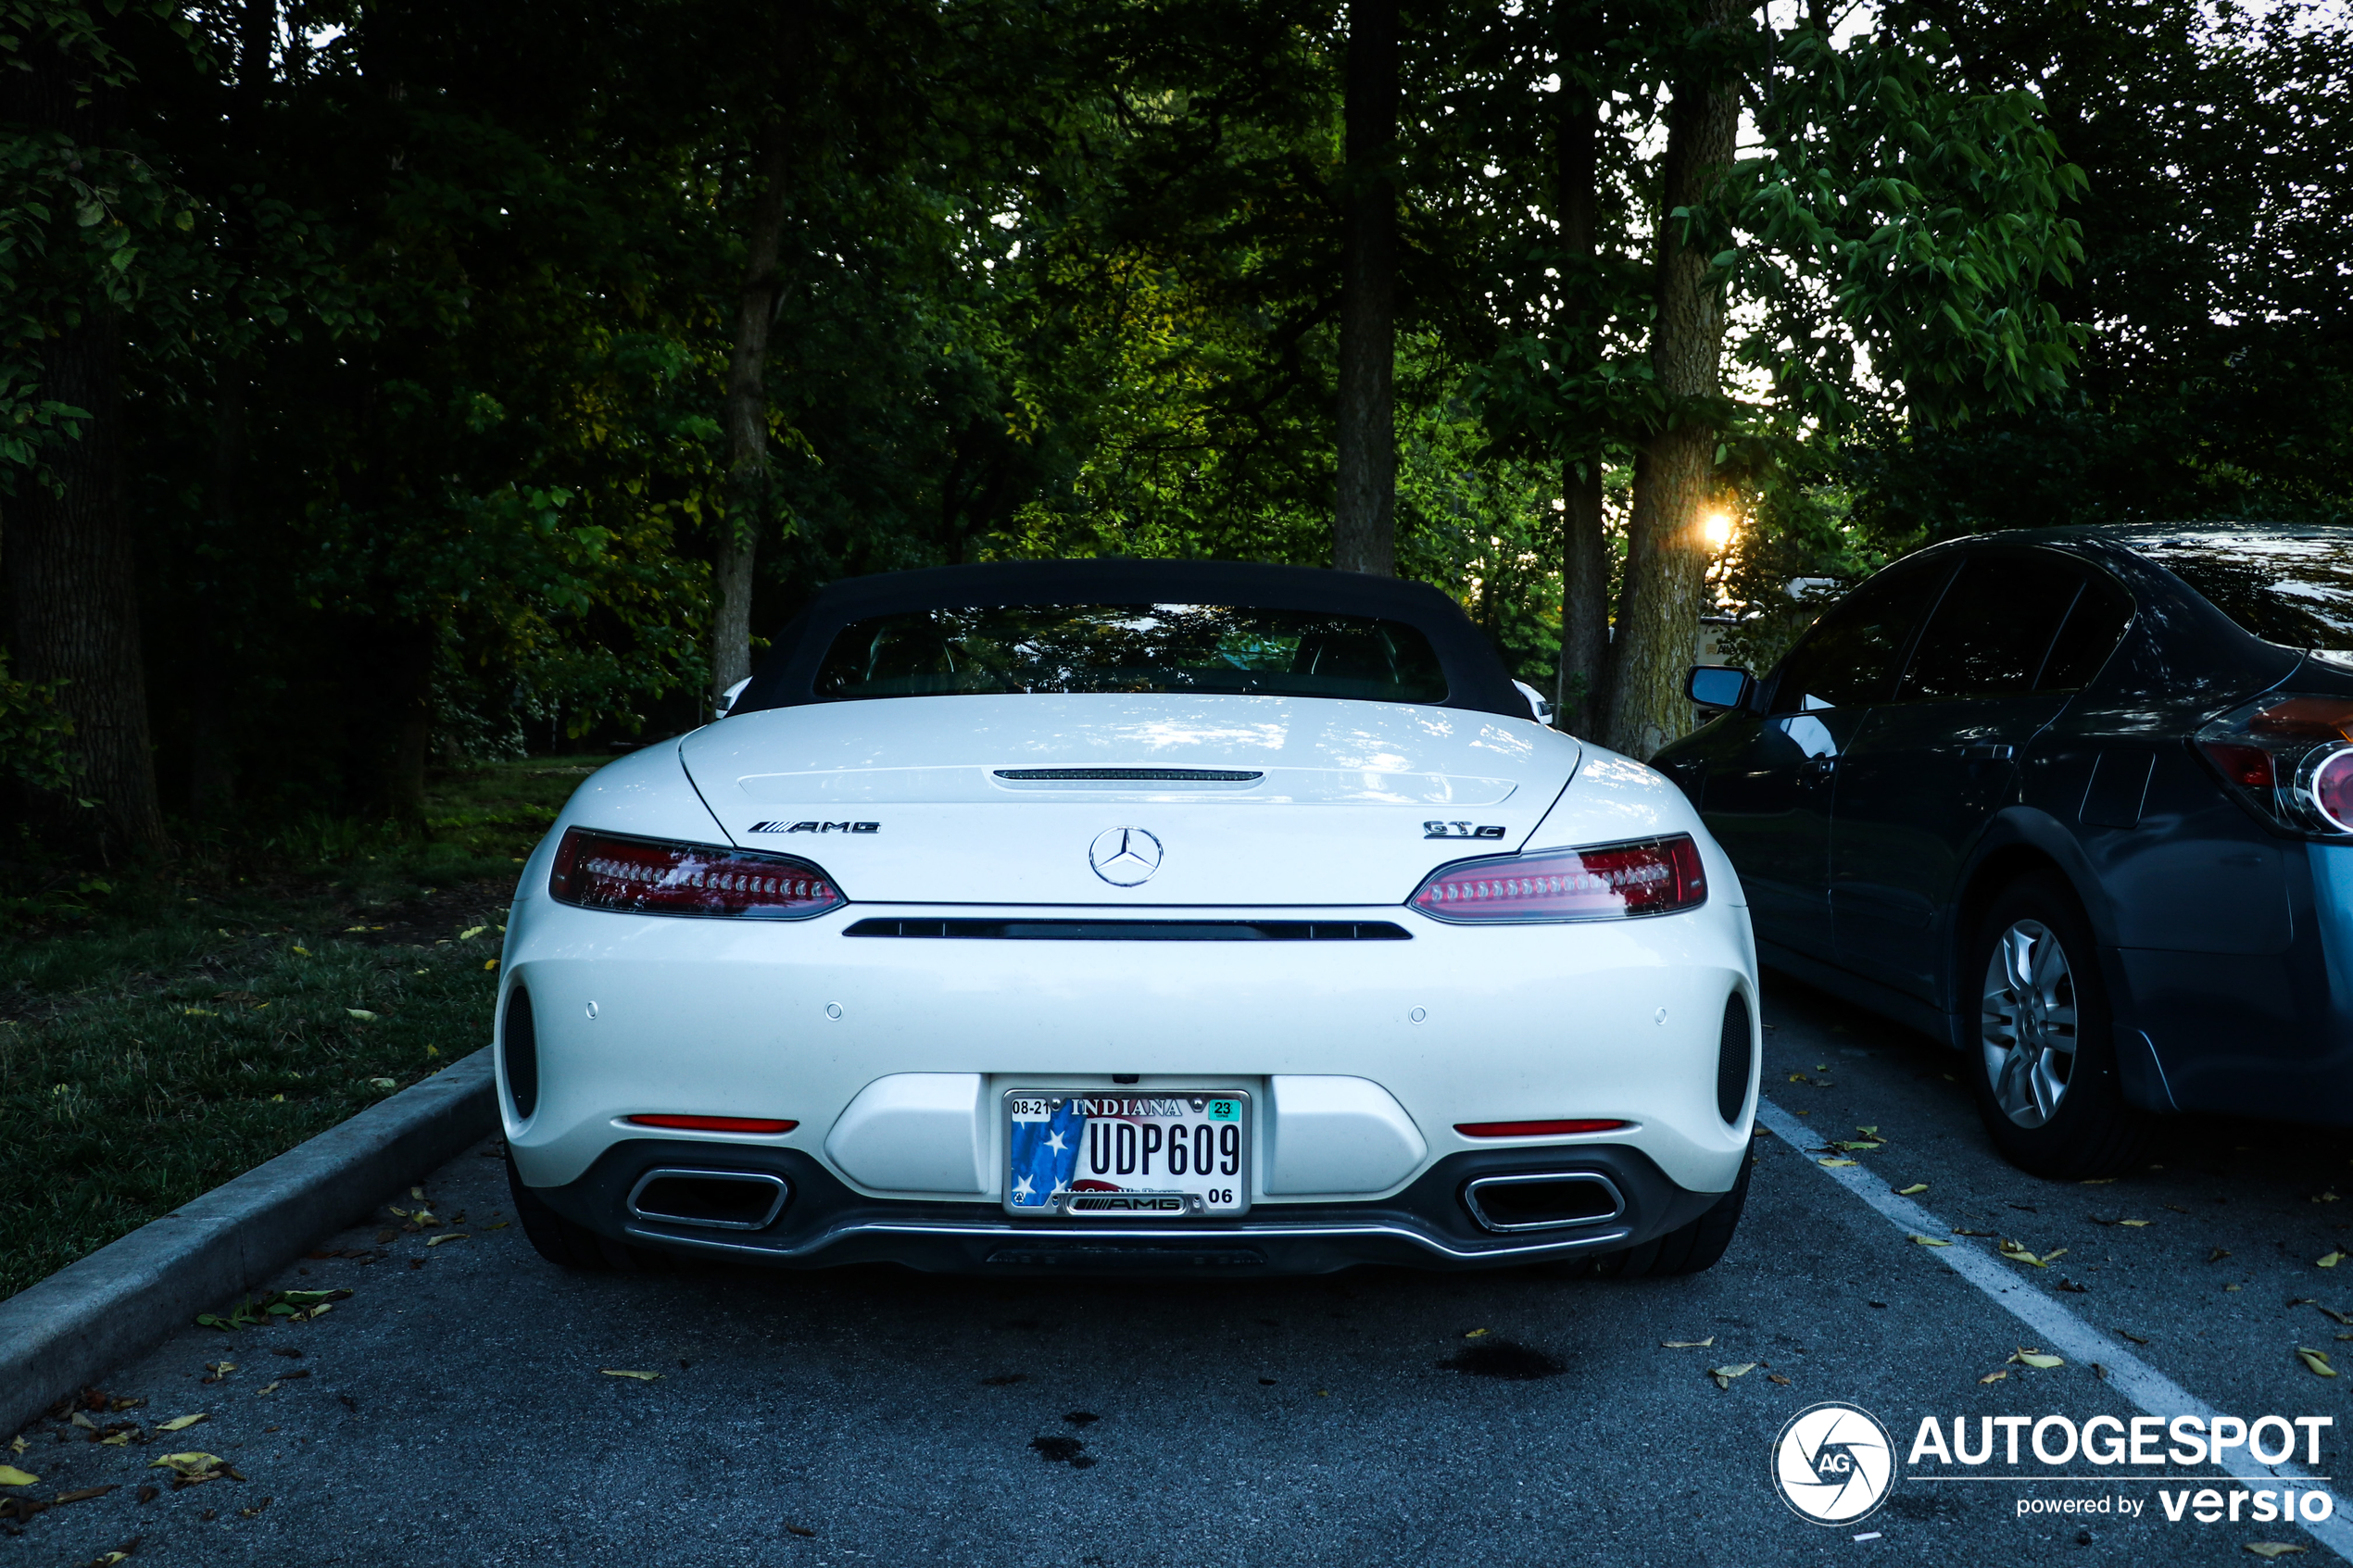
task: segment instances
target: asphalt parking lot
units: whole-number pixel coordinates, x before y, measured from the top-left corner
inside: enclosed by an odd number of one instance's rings
[[[1725,1261],[1700,1277],[1638,1282],[1376,1272],[1279,1282],[965,1280],[873,1270],[800,1275],[726,1269],[666,1277],[568,1276],[542,1263],[513,1226],[495,1148],[469,1152],[422,1185],[438,1223],[412,1233],[387,1213],[280,1278],[280,1289],[351,1291],[312,1322],[224,1331],[190,1326],[108,1381],[107,1408],[27,1427],[15,1464],[42,1477],[32,1495],[113,1488],[0,1526],[9,1562],[81,1565],[127,1549],[134,1565],[881,1563],[1142,1565],[1338,1563],[2225,1562],[2268,1543],[2326,1561],[2343,1525],[2167,1519],[2159,1494],[2245,1490],[2207,1465],[1906,1464],[1876,1513],[1835,1529],[1800,1519],[1773,1490],[1768,1455],[1790,1417],[1823,1399],[1855,1403],[1882,1422],[1905,1461],[1922,1418],[2032,1416],[2133,1418],[2164,1386],[2234,1416],[2332,1416],[2309,1474],[2334,1475],[2350,1379],[2313,1370],[2353,1356],[2353,1269],[2318,1266],[2353,1240],[2353,1136],[2275,1125],[2200,1121],[2172,1125],[2147,1170],[2108,1185],[2049,1184],[2018,1173],[1989,1154],[1950,1056],[1926,1041],[1768,974],[1767,1091],[1783,1135],[1761,1135],[1747,1220]],[[215,1479],[175,1485],[164,1453],[213,1455]],[[2006,1301],[2077,1339],[2047,1343]],[[2090,1513],[2020,1513],[2072,1499]],[[1972,1279],[1945,1261],[1970,1248]]]

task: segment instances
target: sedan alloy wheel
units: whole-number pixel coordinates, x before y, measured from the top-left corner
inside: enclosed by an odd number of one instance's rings
[[[1994,943],[1984,976],[1982,1035],[1986,1076],[1998,1106],[2012,1122],[2022,1127],[2041,1127],[2057,1113],[2075,1070],[2079,1035],[2075,980],[2065,950],[2056,933],[2039,921],[2020,918],[2009,925]]]

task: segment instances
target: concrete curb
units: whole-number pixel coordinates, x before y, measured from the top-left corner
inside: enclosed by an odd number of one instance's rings
[[[258,1285],[326,1236],[356,1222],[387,1194],[435,1168],[497,1128],[491,1052],[485,1047],[0,1302],[0,1434],[12,1433],[60,1399],[92,1382],[203,1311],[223,1306]]]

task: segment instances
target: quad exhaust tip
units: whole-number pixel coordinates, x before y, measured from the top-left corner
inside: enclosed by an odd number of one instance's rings
[[[661,1168],[647,1173],[631,1191],[625,1207],[636,1219],[659,1223],[735,1231],[759,1231],[773,1223],[790,1197],[790,1185],[782,1176],[760,1173]]]
[[[1622,1193],[1606,1176],[1592,1172],[1516,1173],[1478,1177],[1466,1183],[1461,1199],[1476,1223],[1491,1233],[1509,1234],[1594,1225],[1617,1219],[1626,1211]]]

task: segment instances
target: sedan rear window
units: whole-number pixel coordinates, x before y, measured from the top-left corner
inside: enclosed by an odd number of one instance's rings
[[[2134,550],[2171,571],[2244,629],[2270,642],[2295,648],[2343,652],[2353,650],[2353,543],[2341,536],[2214,533],[2133,543]]]
[[[1197,692],[1441,703],[1448,686],[1438,657],[1422,632],[1404,622],[1328,612],[1189,604],[1064,605],[935,608],[888,614],[851,622],[835,637],[813,683],[819,697],[839,700],[972,694]]]

